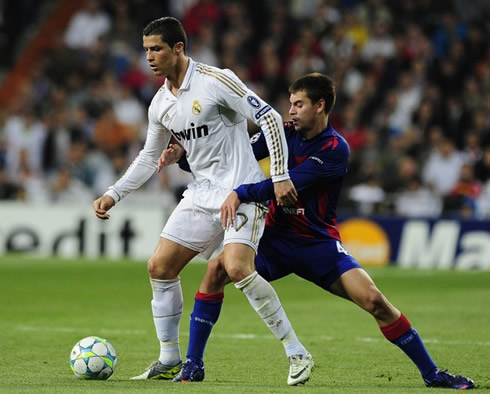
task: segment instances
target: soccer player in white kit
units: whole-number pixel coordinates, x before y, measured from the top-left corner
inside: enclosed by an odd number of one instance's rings
[[[154,96],[148,111],[149,120],[148,133],[144,147],[123,176],[102,196],[93,202],[96,217],[109,220],[108,211],[131,191],[141,186],[155,173],[160,155],[173,137],[184,147],[193,177],[180,202],[165,225],[155,250],[148,262],[148,268],[153,294],[151,304],[157,335],[160,342],[160,356],[146,371],[132,379],[174,379],[182,365],[179,344],[179,325],[183,307],[183,299],[179,273],[188,262],[198,254],[208,258],[222,241],[224,245],[224,263],[226,272],[274,334],[283,344],[290,361],[290,371],[302,371],[288,377],[288,383],[304,383],[309,377],[314,364],[311,357],[303,358],[305,365],[291,365],[301,359],[291,355],[308,353],[296,336],[273,288],[255,271],[254,260],[259,240],[263,232],[266,208],[260,203],[240,204],[234,225],[223,228],[220,218],[221,205],[230,192],[241,184],[257,182],[265,178],[253,154],[247,130],[247,119],[256,123],[264,131],[271,159],[271,174],[278,204],[289,205],[296,201],[297,193],[289,177],[287,167],[288,154],[281,116],[251,91],[231,72],[195,62],[186,55],[186,34],[179,20],[167,16],[149,23],[143,31],[143,44],[148,62],[155,75],[167,77],[165,83]]]

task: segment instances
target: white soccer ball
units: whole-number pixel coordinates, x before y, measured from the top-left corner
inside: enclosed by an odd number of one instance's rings
[[[81,379],[85,379],[104,380],[109,378],[114,372],[117,362],[117,356],[114,347],[106,339],[95,336],[89,336],[76,343],[70,354],[70,366],[75,376]]]

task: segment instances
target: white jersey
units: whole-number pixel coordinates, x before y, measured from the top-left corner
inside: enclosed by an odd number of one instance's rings
[[[147,181],[156,170],[159,156],[167,147],[172,136],[176,138],[186,151],[187,158],[193,177],[187,193],[196,193],[200,200],[198,205],[213,207],[220,206],[225,197],[235,188],[242,184],[259,182],[264,179],[264,175],[253,155],[247,129],[247,118],[259,125],[264,132],[270,153],[272,181],[276,182],[289,179],[287,168],[288,153],[281,116],[277,112],[245,86],[233,72],[194,62],[189,57],[189,65],[182,84],[176,97],[171,93],[167,80],[154,97],[148,110],[149,122],[148,133],[144,147],[123,176],[116,184],[110,187],[107,193],[117,202]],[[205,190],[206,196],[199,192]]]

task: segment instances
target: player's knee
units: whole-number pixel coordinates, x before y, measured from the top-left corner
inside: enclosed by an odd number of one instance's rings
[[[226,271],[224,270],[223,263],[219,258],[215,258],[217,259],[213,259],[208,262],[207,273],[205,274],[209,275],[208,274],[213,277],[220,277],[224,275],[222,274],[226,274]]]
[[[230,265],[226,267],[226,272],[229,278],[235,283],[240,281],[244,279],[248,276],[253,273],[253,270],[251,270],[247,267],[242,265],[234,264],[235,265]]]
[[[179,272],[172,269],[172,267],[166,264],[165,260],[154,255],[149,260],[147,265],[150,278],[163,280],[167,280],[174,279],[178,276]]]

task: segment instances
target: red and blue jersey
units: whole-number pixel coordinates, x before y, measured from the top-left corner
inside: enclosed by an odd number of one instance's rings
[[[297,132],[291,123],[285,123],[285,131],[289,152],[289,158],[288,165],[290,178],[298,192],[298,199],[295,205],[290,207],[278,206],[274,198],[274,189],[272,180],[268,179],[258,183],[242,185],[235,190],[242,202],[271,200],[269,206],[269,212],[266,219],[266,227],[268,231],[280,232],[282,236],[288,235],[305,239],[323,239],[327,238],[340,240],[340,236],[336,226],[337,215],[336,210],[343,180],[347,171],[347,167],[350,150],[349,146],[345,139],[329,125],[320,134],[309,140],[304,139],[301,134]],[[269,156],[264,134],[260,132],[251,139],[255,157],[259,160]]]

